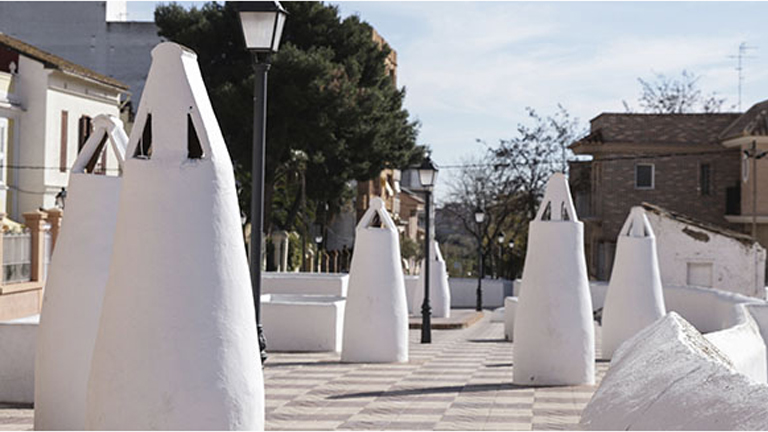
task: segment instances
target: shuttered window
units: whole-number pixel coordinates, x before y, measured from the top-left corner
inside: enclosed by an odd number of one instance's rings
[[[68,111],[61,111],[61,123],[60,146],[60,167],[59,165],[60,172],[66,172],[68,167],[67,155],[68,135]]]

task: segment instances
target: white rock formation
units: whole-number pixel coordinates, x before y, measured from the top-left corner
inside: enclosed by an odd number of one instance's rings
[[[518,305],[518,297],[506,297],[504,301],[504,319],[505,339],[513,342],[514,332],[514,327],[515,317]]]
[[[594,370],[595,346],[592,307],[584,253],[583,234],[583,224],[578,221],[565,176],[557,172],[549,180],[545,195],[535,220],[530,223],[528,244],[521,291],[514,324],[514,383],[524,385],[574,385],[594,383]]]
[[[614,354],[611,366],[593,397],[582,413],[580,425],[587,430],[768,430],[768,386],[755,382],[735,371],[731,362],[719,349],[700,334],[695,328],[674,312],[670,313],[625,342]]]
[[[344,328],[341,362],[408,362],[408,313],[403,275],[400,260],[400,253],[398,232],[394,223],[384,207],[384,202],[379,198],[372,198],[369,208],[357,225],[354,252],[351,264],[347,302],[345,311]],[[372,225],[377,214],[382,227]]]
[[[110,145],[122,168],[128,139],[118,118],[99,114],[94,120],[94,131],[85,144],[74,164],[69,180],[65,213],[47,277],[39,328],[37,332],[37,351],[35,365],[35,430],[81,430],[85,428],[86,390],[103,298],[109,272],[122,178],[86,173],[86,169]]]
[[[604,305],[602,321],[602,354],[604,359],[610,359],[620,344],[666,314],[656,247],[656,241],[653,231],[642,207],[637,206],[632,208],[628,217],[618,237],[616,254],[611,278]]]
[[[445,261],[443,258],[437,241],[433,241],[431,252],[430,273],[430,296],[431,316],[438,318],[446,318],[450,317],[450,306],[451,302],[450,289],[448,279],[448,274]],[[419,289],[415,290],[413,294],[414,308],[414,315],[421,315],[421,308],[424,297],[424,287],[425,281],[422,273],[419,277]],[[425,268],[422,260],[421,270]]]
[[[195,53],[175,43],[161,43],[152,50],[152,63],[128,147],[118,214],[113,254],[88,385],[86,423],[87,429],[154,430],[201,429],[210,430],[264,430],[264,391],[249,270],[244,245],[232,163],[205,88]]]

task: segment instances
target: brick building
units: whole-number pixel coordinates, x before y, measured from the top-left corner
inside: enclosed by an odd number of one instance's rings
[[[589,274],[603,281],[610,277],[617,236],[632,206],[647,202],[721,227],[741,230],[740,226],[727,221],[726,215],[738,215],[741,210],[741,153],[739,149],[723,146],[720,134],[740,118],[739,113],[711,114],[622,114],[604,113],[591,120],[590,133],[570,146],[576,155],[591,155],[593,160],[572,162],[570,166],[571,187],[579,217],[585,224],[585,243]]]

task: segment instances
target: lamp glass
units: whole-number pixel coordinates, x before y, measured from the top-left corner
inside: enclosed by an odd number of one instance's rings
[[[499,244],[503,244],[504,242],[504,237],[503,235],[499,235],[497,239]]]
[[[269,52],[276,51],[273,48],[273,41],[275,34],[276,27],[275,23],[280,14],[276,11],[264,12],[241,11],[240,18],[246,45],[249,50]]]
[[[322,242],[323,238],[322,236],[316,236],[315,238],[315,242],[319,244],[320,243]]]
[[[485,213],[480,210],[476,210],[474,216],[476,223],[480,224],[481,222],[482,224],[485,218]]]
[[[514,248],[515,243],[513,242],[515,241],[510,241],[509,244],[508,243],[510,249]]]
[[[434,185],[437,175],[437,170],[421,168],[418,171],[421,184],[424,187],[431,187]]]

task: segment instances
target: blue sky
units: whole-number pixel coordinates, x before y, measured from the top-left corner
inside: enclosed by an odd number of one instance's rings
[[[683,69],[699,74],[701,88],[727,98],[726,106],[734,105],[738,102],[736,60],[728,57],[736,55],[740,41],[757,47],[744,62],[743,109],[768,97],[768,28],[765,24],[768,4],[760,2],[535,2],[331,2],[338,5],[343,15],[357,14],[374,26],[398,53],[398,84],[407,88],[406,107],[421,124],[420,142],[433,147],[433,158],[441,165],[458,164],[463,158],[482,152],[482,146],[474,141],[479,138],[491,143],[514,135],[516,123],[525,121],[525,107],[529,106],[544,114],[554,113],[558,103],[562,104],[587,127],[588,120],[603,112],[624,112],[622,99],[635,107],[639,92],[638,77],[651,78],[655,72],[678,76]],[[154,3],[129,2],[129,19],[150,19]],[[445,184],[453,170],[443,170],[437,191],[438,197],[444,196]]]

